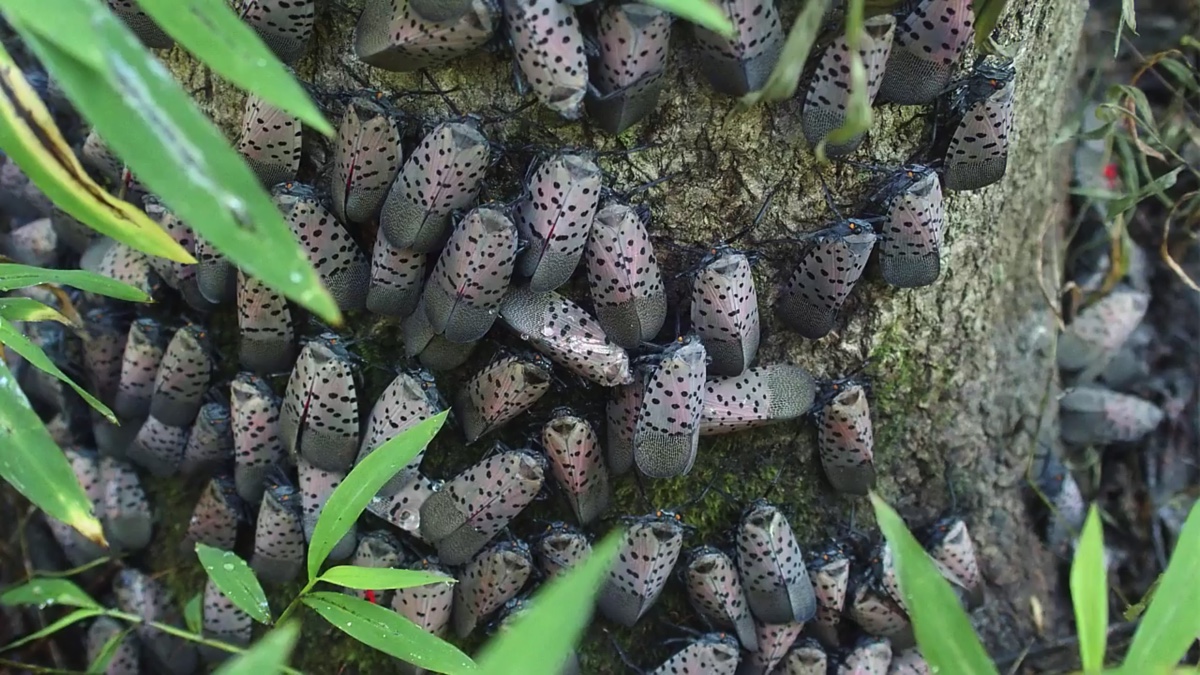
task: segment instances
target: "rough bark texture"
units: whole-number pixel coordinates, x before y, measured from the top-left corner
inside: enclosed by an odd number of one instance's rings
[[[1012,1],[1001,25],[1000,41],[1015,50],[1017,70],[1016,119],[1007,177],[998,185],[973,193],[948,193],[947,249],[941,279],[930,288],[898,292],[869,274],[847,305],[840,331],[818,342],[807,341],[778,327],[769,305],[795,259],[790,245],[761,246],[769,255],[756,271],[766,330],[759,362],[793,361],[820,376],[839,376],[869,360],[880,492],[914,525],[922,525],[954,505],[966,518],[980,553],[990,599],[973,617],[986,643],[995,655],[1019,651],[1036,638],[1031,602],[1040,601],[1048,626],[1066,626],[1069,611],[1059,592],[1055,561],[1037,536],[1023,478],[1053,366],[1052,356],[1034,347],[1056,330],[1041,289],[1041,240],[1053,240],[1067,193],[1066,156],[1052,145],[1063,120],[1064,92],[1073,82],[1075,48],[1087,3],[1073,0]],[[668,87],[653,118],[615,139],[535,107],[486,126],[490,138],[512,148],[487,185],[486,199],[510,200],[531,153],[524,146],[576,145],[605,151],[649,145],[644,151],[602,156],[608,184],[621,190],[673,173],[670,181],[643,194],[653,211],[652,233],[659,239],[700,247],[736,233],[749,223],[771,189],[777,192],[763,222],[742,244],[783,238],[818,229],[831,219],[819,186],[822,174],[840,203],[855,203],[869,174],[846,165],[819,168],[799,133],[800,100],[738,112],[732,101],[713,94],[695,68],[689,28],[677,23]],[[629,479],[620,481],[618,514],[635,514],[692,502],[711,481],[742,501],[765,494],[778,470],[783,473],[770,498],[787,505],[798,533],[809,542],[830,535],[856,518],[858,528],[873,532],[868,502],[837,497],[825,482],[814,453],[815,434],[808,422],[704,441],[695,471],[685,478],[646,485],[645,501]],[[356,63],[348,49],[361,0],[341,5],[322,2],[312,49],[297,71],[323,91],[359,88],[350,73],[391,94],[402,109],[425,118],[453,115],[442,96],[410,93],[432,87],[419,76],[388,73]],[[465,59],[431,74],[458,111],[493,118],[520,107],[506,50]],[[198,489],[154,483],[161,519],[152,564],[164,571],[182,601],[202,588],[199,567],[175,552]],[[878,106],[870,138],[854,159],[895,166],[916,150],[928,128],[928,110]],[[311,672],[378,672],[384,657],[310,619],[300,665]],[[177,49],[169,56],[171,68],[232,137],[244,96]],[[674,586],[635,634],[616,633],[643,666],[666,654],[659,618],[683,624],[691,612]],[[386,367],[399,363],[397,323],[363,316],[350,322],[368,364]],[[720,539],[735,522],[739,507],[711,493],[685,510],[697,530],[687,545]],[[425,460],[429,474],[446,478],[481,452],[443,439]],[[614,652],[597,630],[583,651],[586,672],[617,672]],[[312,180],[330,157],[327,141],[307,136],[303,179]],[[595,413],[604,405],[601,390],[576,395],[578,406]],[[368,392],[377,395],[388,374],[367,367]],[[669,271],[679,271],[692,258],[669,254]],[[788,1],[782,11],[789,23],[802,3]]]

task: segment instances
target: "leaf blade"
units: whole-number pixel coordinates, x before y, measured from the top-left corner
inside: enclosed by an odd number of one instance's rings
[[[745,95],[739,101],[739,107],[748,108],[760,102],[774,102],[788,99],[795,95],[804,66],[820,32],[829,0],[808,0],[789,31],[777,62],[762,89]]]
[[[1098,511],[1093,504],[1089,511],[1072,564],[1070,575],[1070,585],[1079,641],[1079,650],[1084,673],[1098,673],[1103,669],[1108,623],[1107,578],[1105,567],[1101,524]]]
[[[105,613],[103,609],[95,608],[80,608],[52,623],[44,628],[12,642],[6,645],[0,646],[0,653],[17,648],[21,646],[50,635],[78,622]]]
[[[69,580],[60,578],[35,578],[5,590],[0,596],[0,605],[14,606],[23,605],[32,605],[40,607],[51,605],[58,605],[82,608],[103,608],[99,604],[77,585]]]
[[[247,651],[225,662],[212,675],[265,675],[279,672],[286,665],[300,634],[300,623],[295,621],[289,621],[266,634]]]
[[[734,27],[721,8],[709,0],[644,0],[646,4],[656,7],[726,37],[731,37],[734,33]]]
[[[47,269],[12,263],[0,263],[0,291],[7,291],[44,284],[53,284],[69,286],[84,291],[131,302],[151,302],[150,296],[136,288],[105,276],[82,270],[65,270]]]
[[[256,576],[245,561],[232,551],[227,551],[206,545],[198,542],[195,548],[198,557],[207,574],[229,600],[255,620],[264,624],[272,623],[269,605],[264,592]]]
[[[22,357],[31,365],[49,374],[70,386],[77,393],[92,407],[103,415],[114,424],[119,422],[110,409],[64,373],[45,353],[42,349],[30,341],[23,335],[6,319],[0,319],[0,343],[6,346]]]
[[[321,575],[320,580],[329,583],[356,590],[389,590],[410,588],[439,583],[451,583],[454,581],[443,575],[420,571],[390,568],[373,568],[342,565],[327,570]]]
[[[54,321],[69,326],[75,325],[72,321],[58,311],[31,298],[16,297],[12,298],[0,298],[0,318],[16,321],[38,322],[43,321]]]
[[[1200,587],[1194,580],[1200,577],[1200,501],[1193,505],[1178,539],[1167,568],[1161,578],[1157,590],[1138,627],[1122,668],[1126,672],[1161,672],[1173,667],[1185,654],[1200,632],[1200,614],[1194,610],[1200,603]]]

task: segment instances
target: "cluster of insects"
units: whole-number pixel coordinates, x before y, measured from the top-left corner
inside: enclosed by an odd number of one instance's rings
[[[13,231],[8,244],[28,262],[49,265],[78,256],[79,265],[137,286],[167,303],[182,298],[188,324],[83,297],[88,338],[76,345],[59,325],[26,324],[29,338],[74,368],[123,423],[69,413],[69,391],[31,367],[19,372],[29,398],[63,414],[60,440],[116,551],[141,551],[151,544],[154,518],[138,472],[207,480],[180,544],[235,549],[240,533],[254,532],[250,565],[265,583],[284,584],[300,574],[308,541],[327,498],[358,461],[401,432],[448,407],[468,445],[520,419],[564,378],[583,381],[607,401],[603,428],[569,408],[555,408],[527,448],[497,444],[481,460],[442,481],[422,473],[422,455],[389,480],[367,509],[396,529],[351,529],[329,557],[362,565],[424,569],[459,582],[364,594],[432,632],[468,636],[481,624],[522,611],[530,582],[568,570],[591,550],[584,528],[612,515],[614,481],[625,473],[658,480],[689,474],[701,449],[700,438],[807,418],[817,426],[821,464],[835,491],[861,497],[876,485],[868,381],[856,375],[820,380],[796,364],[756,364],[761,331],[752,255],[720,243],[689,270],[687,331],[656,344],[669,320],[668,282],[647,227],[647,211],[609,193],[593,152],[559,149],[533,161],[512,204],[477,203],[491,161],[491,144],[475,118],[446,120],[426,128],[406,155],[407,121],[379,92],[359,92],[344,105],[327,183],[300,184],[301,124],[252,95],[247,99],[236,146],[259,177],[342,311],[398,321],[411,367],[396,374],[377,399],[367,398],[358,356],[331,330],[302,339],[302,317],[281,295],[239,270],[146,190],[94,132],[79,149],[84,165],[124,191],[199,261],[190,266],[148,256],[93,234],[60,210]],[[627,518],[623,549],[600,594],[597,611],[611,622],[631,627],[646,615],[676,571],[704,626],[729,632],[696,634],[655,673],[924,673],[929,669],[918,654],[887,546],[854,540],[802,550],[781,508],[758,499],[743,511],[729,550],[707,545],[683,553],[688,528],[673,511]],[[869,99],[917,106],[944,97],[952,113],[942,159],[892,169],[874,186],[864,212],[807,236],[774,306],[783,325],[812,341],[829,335],[875,249],[884,281],[900,289],[933,285],[940,273],[944,190],[971,190],[996,182],[1005,172],[1013,90],[1012,64],[980,62],[961,83],[952,76],[973,34],[969,0],[923,0],[900,14],[869,18],[856,43],[868,74]],[[367,0],[354,37],[354,55],[375,68],[404,71],[435,67],[486,45],[503,26],[525,83],[540,102],[571,120],[585,113],[600,128],[617,134],[653,112],[664,84],[672,19],[657,8],[631,3],[543,0]],[[721,2],[737,33],[730,39],[697,27],[701,68],[718,92],[739,96],[763,87],[783,47],[782,23],[772,1]],[[840,35],[820,49],[804,106],[803,133],[816,146],[847,119],[849,43]],[[305,53],[316,15],[312,0],[241,0],[238,11],[282,60],[291,65]],[[926,528],[923,543],[970,608],[982,602],[982,581],[965,523],[950,516]],[[204,653],[147,625],[123,639],[112,672],[137,672],[140,657],[158,672],[193,672]],[[129,567],[113,583],[118,604],[148,619],[178,624],[178,613],[161,582]],[[250,642],[252,621],[209,583],[202,602],[205,633],[238,645]],[[548,490],[563,495],[577,525],[554,521],[528,543],[507,529],[517,516]],[[500,351],[445,395],[439,389],[491,335],[506,331],[527,349]],[[129,0],[108,0],[149,47],[169,48],[172,41]],[[105,553],[63,523],[50,526],[72,563],[81,564]],[[236,375],[213,332],[227,308],[236,308]],[[36,200],[19,175],[2,174],[5,204]],[[102,619],[89,630],[89,646],[99,650],[120,628]],[[581,265],[590,292],[585,300],[564,294]],[[834,158],[856,150],[862,136],[825,147]]]

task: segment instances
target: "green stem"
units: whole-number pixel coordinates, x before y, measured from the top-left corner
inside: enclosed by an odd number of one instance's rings
[[[142,624],[150,626],[163,632],[195,643],[239,655],[245,653],[246,649],[209,639],[199,635],[169,625],[154,621],[146,621],[137,616],[113,610],[107,610],[105,615],[137,624]],[[304,675],[300,671],[284,666],[283,671],[292,675]]]
[[[315,585],[320,577],[310,579],[307,584],[296,596],[289,604],[284,611],[276,621],[274,625],[282,625],[285,621],[300,604],[303,598]]]
[[[21,671],[27,672],[60,675],[77,675],[85,671],[66,670],[41,666],[24,662],[5,659],[0,659],[0,666],[14,667]]]

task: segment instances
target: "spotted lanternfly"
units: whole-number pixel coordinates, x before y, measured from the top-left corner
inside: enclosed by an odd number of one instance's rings
[[[516,60],[525,81],[532,89],[536,98],[543,104],[567,119],[573,120],[579,118],[588,83],[588,73],[583,38],[573,8],[563,0],[503,0],[504,14]]]
[[[111,457],[102,457],[100,461],[101,478],[104,486],[104,531],[110,544],[125,551],[137,551],[146,547],[150,542],[152,534],[152,519],[149,502],[135,470],[130,464]]]
[[[127,567],[118,572],[113,582],[113,589],[119,610],[140,617],[143,621],[134,624],[134,630],[142,646],[142,656],[149,661],[149,672],[178,673],[191,673],[196,671],[198,656],[192,643],[168,634],[153,626],[151,622],[165,624],[183,630],[183,620],[167,587],[160,581],[134,568]]]
[[[519,540],[498,542],[476,555],[464,569],[454,589],[453,608],[453,619],[456,636],[463,639],[472,632],[478,623],[519,593],[532,573],[533,563],[528,545]]]
[[[608,619],[630,628],[653,606],[661,593],[681,553],[684,533],[681,516],[667,511],[657,511],[648,515],[632,518],[623,536],[621,549],[609,572],[598,599],[598,609]]]
[[[1111,443],[1137,441],[1157,427],[1165,415],[1161,408],[1143,399],[1102,388],[1081,386],[1066,390],[1059,399],[1060,435],[1065,443],[1077,445],[1103,445]]]
[[[999,181],[1006,173],[1009,137],[1011,130],[1015,72],[1010,63],[996,67],[980,64],[968,80],[955,91],[952,106],[958,119],[945,156],[945,188],[951,190],[975,190]]]
[[[838,675],[888,675],[892,657],[892,646],[887,639],[863,636],[859,638],[851,652],[847,655],[838,669]]]
[[[152,474],[159,477],[174,475],[178,471],[182,464],[189,433],[188,427],[165,424],[152,414],[143,422],[127,452],[128,459],[147,469]]]
[[[256,31],[263,41],[279,59],[288,65],[292,65],[305,53],[313,28],[315,9],[314,0],[240,0],[236,11],[242,19]]]
[[[111,654],[103,672],[107,675],[137,675],[141,672],[139,646],[134,637],[126,632],[125,626],[110,617],[100,616],[92,623],[87,632],[86,644],[88,664],[95,663],[109,648],[110,642],[116,640],[116,646],[111,648]]]
[[[160,226],[182,248],[189,253],[194,253],[195,236],[191,228],[166,208],[156,196],[146,194],[143,198],[143,208],[146,214]],[[182,292],[182,282],[185,274],[195,275],[193,266],[159,257],[153,256],[148,260],[151,266],[168,286]]]
[[[848,106],[854,93],[849,71],[850,49],[846,35],[838,34],[822,54],[806,95],[803,113],[803,132],[809,144],[815,148],[833,131],[843,126],[849,113]],[[866,95],[868,104],[873,101],[880,86],[891,49],[896,19],[890,14],[881,14],[866,20],[857,41],[857,49],[866,73]],[[857,149],[866,133],[862,132],[840,143],[828,143],[824,151],[832,157],[847,155]]]
[[[370,414],[355,463],[361,463],[365,457],[381,445],[407,429],[443,410],[444,406],[432,375],[426,370],[399,373],[378,398]],[[378,491],[379,495],[387,496],[395,493],[417,477],[417,470],[425,453],[422,449],[406,467],[402,468]]]
[[[783,322],[806,338],[815,340],[825,336],[835,327],[839,312],[865,268],[877,238],[869,225],[861,221],[850,219],[814,234],[804,243],[796,270],[782,289],[776,306]]]
[[[372,254],[369,288],[366,300],[366,309],[374,313],[389,316],[406,317],[412,314],[420,299],[427,263],[427,255],[413,250],[393,247],[388,241],[381,227],[377,232],[376,242]]]
[[[427,632],[440,637],[444,635],[451,619],[453,600],[454,577],[434,560],[424,558],[407,566],[408,569],[445,577],[447,581],[396,590],[391,600],[392,609],[414,623]]]
[[[145,188],[132,174],[122,159],[115,154],[93,127],[89,132],[80,151],[80,159],[84,165],[100,175],[108,183],[113,194],[122,196],[133,204],[140,204],[145,194]]]
[[[905,648],[913,644],[912,626],[908,616],[881,585],[873,569],[865,569],[853,575],[847,594],[847,614],[866,634],[889,638],[897,648]]]
[[[258,578],[266,582],[280,584],[290,582],[300,571],[305,561],[305,539],[302,522],[301,496],[280,469],[267,473],[264,491],[257,519],[254,540],[254,551],[250,564]]]
[[[155,379],[167,345],[172,334],[156,320],[149,318],[140,318],[131,323],[122,359],[120,379],[114,399],[114,411],[123,419],[139,419],[149,414]]]
[[[84,341],[83,357],[92,392],[102,401],[112,404],[120,386],[123,357],[126,347],[129,327],[117,313],[105,308],[93,308],[85,314],[86,335]]]
[[[649,357],[653,363],[644,378],[644,389],[633,440],[634,460],[640,472],[651,478],[667,478],[687,474],[693,466],[696,456],[702,411],[706,369],[706,352],[698,338],[690,336],[669,346],[661,355]]]
[[[349,471],[358,450],[360,426],[358,400],[350,354],[340,343],[340,339],[335,333],[325,333],[308,342],[302,350],[292,371],[284,398],[279,425],[280,437],[285,448],[293,458],[300,455],[317,467],[343,473]]]
[[[88,253],[94,250],[102,252],[98,265],[92,271],[134,287],[152,297],[159,296],[163,286],[162,280],[150,265],[150,256],[131,248],[123,243],[107,240],[93,246]],[[83,257],[80,266],[86,269],[87,258]]]
[[[876,478],[873,456],[873,431],[866,389],[861,382],[853,380],[831,382],[824,393],[824,400],[818,413],[818,436],[821,462],[826,475],[836,490],[848,494],[864,496],[874,487]]]
[[[443,489],[428,498],[420,508],[420,537],[436,546],[440,560],[447,565],[462,565],[479,551],[535,498],[544,485],[546,466],[544,458],[527,450],[505,450],[498,444],[497,452],[470,467],[446,483]]]
[[[581,154],[559,153],[543,161],[529,177],[518,211],[516,222],[523,242],[526,246],[519,259],[517,269],[522,276],[529,278],[529,289],[536,293],[551,291],[567,282],[577,266],[587,242],[598,205],[602,174],[599,168],[591,158]]]
[[[434,252],[442,247],[450,230],[452,212],[466,207],[474,201],[488,165],[490,147],[487,140],[475,126],[461,122],[447,122],[439,125],[429,132],[405,162],[386,199],[380,217],[380,226],[391,246],[421,252]]]
[[[693,30],[700,47],[700,70],[704,72],[711,86],[719,92],[731,96],[741,96],[760,89],[765,85],[777,61],[784,42],[784,32],[773,0],[721,0],[718,4],[736,31],[732,37],[726,37],[694,24]]]
[[[194,509],[181,548],[186,553],[194,549],[196,543],[202,543],[215,548],[232,551],[236,540],[239,523],[245,519],[246,506],[237,493],[236,486],[231,476],[216,476],[209,481]]]
[[[796,642],[785,657],[781,666],[782,670],[778,675],[827,675],[827,669],[828,657],[823,647],[815,640],[811,638],[802,638]]]
[[[535,541],[533,546],[539,570],[548,580],[553,579],[575,567],[589,555],[592,549],[589,539],[583,532],[571,525],[560,521],[548,524],[546,529]]]
[[[408,557],[399,540],[392,534],[384,530],[376,530],[362,535],[358,542],[350,564],[356,567],[377,568],[398,568],[408,562]],[[360,590],[347,588],[345,593],[383,605],[384,590]]]
[[[88,226],[56,206],[52,206],[50,214],[51,224],[60,242],[66,245],[67,249],[76,253],[81,254],[87,250],[100,235]]]
[[[355,29],[354,38],[354,51],[358,59],[374,67],[397,72],[406,72],[441,66],[482,46],[489,40],[495,30],[499,15],[497,4],[491,0],[464,0],[459,3],[470,8],[451,20],[434,21],[420,15],[413,9],[421,0],[394,0],[390,2],[374,1],[367,3]]]
[[[615,476],[628,472],[634,466],[634,450],[633,446],[638,416],[641,409],[644,389],[643,379],[638,372],[634,378],[634,382],[612,388],[606,408],[606,458],[609,469]]]
[[[657,104],[662,88],[670,37],[671,16],[661,9],[633,3],[607,6],[598,17],[595,40],[600,52],[590,63],[591,86],[586,102],[589,115],[601,129],[615,135],[621,133],[653,111]]]
[[[919,105],[931,103],[949,84],[954,68],[974,36],[973,0],[923,0],[899,22],[878,94],[881,100],[904,105]]]
[[[929,285],[936,281],[940,273],[944,216],[943,195],[936,172],[926,167],[914,166],[903,169],[884,189],[885,194],[880,201],[886,208],[885,216],[879,227],[880,269],[885,282],[897,287],[911,288]]]
[[[165,352],[156,376],[153,396],[150,409],[150,415],[165,424],[175,426],[191,426],[203,402],[203,396],[208,387],[213,368],[213,363],[207,329],[189,323],[176,331]]]
[[[339,220],[349,223],[365,223],[371,221],[381,208],[390,186],[399,170],[402,159],[401,141],[403,132],[399,116],[377,98],[356,97],[350,102],[342,119],[334,149],[334,169],[331,184],[333,210]]]
[[[743,661],[739,675],[768,675],[774,672],[775,667],[782,662],[803,629],[804,624],[800,622],[790,622],[779,624],[773,624],[755,621],[757,648],[750,651],[750,655]]]
[[[418,300],[417,307],[401,324],[402,337],[406,354],[410,359],[414,358],[418,360],[422,367],[437,371],[444,371],[456,369],[468,360],[478,342],[474,342],[463,344],[451,342],[435,331],[428,317],[422,300]]]
[[[738,640],[732,636],[722,633],[709,633],[698,637],[686,647],[672,656],[655,670],[651,671],[651,675],[733,675],[739,671],[740,658]]]
[[[421,298],[428,318],[434,330],[451,342],[466,343],[480,339],[491,327],[512,275],[518,242],[516,226],[500,211],[481,207],[471,211],[455,226],[449,241],[438,258]]]
[[[250,616],[226,596],[210,576],[205,585],[202,607],[202,635],[207,638],[243,648],[249,645],[252,635],[253,622]],[[201,654],[207,663],[222,663],[231,656],[229,652],[206,646],[201,646]]]
[[[194,256],[197,260],[196,271],[197,286],[201,296],[211,303],[220,304],[235,297],[237,277],[235,267],[210,243],[202,237],[196,236]]]
[[[105,483],[102,473],[99,455],[95,451],[67,447],[63,451],[77,480],[91,503],[93,507],[94,515],[101,517],[104,515]]]
[[[258,279],[237,271],[237,300],[239,332],[239,362],[242,367],[262,374],[275,373],[288,370],[297,356],[294,340],[294,320],[285,298]]]
[[[1057,347],[1057,362],[1059,367],[1068,371],[1083,371],[1105,365],[1118,351],[1141,322],[1149,306],[1150,294],[1130,289],[1118,289],[1081,311],[1060,336]]]
[[[102,479],[99,457],[94,451],[66,448],[64,452],[75,476],[90,501],[92,515],[103,520],[105,512],[105,483]],[[73,566],[81,566],[108,554],[108,550],[82,535],[74,527],[47,515],[44,519],[54,538],[62,549],[68,560]]]
[[[174,40],[160,28],[140,7],[136,0],[107,0],[107,4],[114,14],[120,17],[134,34],[148,47],[156,49],[170,49],[174,44]]]
[[[293,180],[299,167],[301,154],[301,123],[297,118],[265,102],[256,95],[250,94],[246,99],[236,148],[256,175],[263,186],[269,188],[283,182]]]
[[[563,489],[580,524],[586,525],[594,521],[607,510],[611,502],[612,494],[608,473],[601,456],[601,450],[598,438],[590,422],[566,408],[557,408],[544,426],[541,437],[542,445],[550,461],[550,465],[559,486]]]
[[[528,599],[528,593],[514,598],[506,602],[498,614],[498,618],[494,624],[493,634],[502,634],[507,632],[518,622],[519,618],[528,612],[531,604]],[[557,670],[549,671],[562,675],[580,675],[581,671],[577,653],[572,649]]]
[[[297,460],[303,516],[302,520],[305,537],[310,543],[316,525],[326,502],[335,489],[346,478],[346,473],[322,469],[309,463],[303,455]],[[357,539],[357,528],[353,524],[349,530],[330,551],[329,558],[333,560],[343,560],[350,557],[354,552]]]
[[[552,371],[552,366],[546,358],[535,354],[516,354],[505,356],[499,355],[482,371],[466,382],[458,394],[454,407],[455,416],[459,419],[466,441],[470,443],[492,431],[531,407],[549,390]]]
[[[936,522],[923,533],[922,542],[939,570],[946,579],[964,590],[967,601],[968,610],[975,609],[984,602],[984,586],[980,573],[974,546],[966,525],[959,517],[946,517]]]
[[[500,315],[506,325],[537,349],[573,372],[603,386],[614,386],[630,382],[632,378],[628,353],[609,339],[595,318],[571,300],[555,292],[534,293],[526,286],[511,289],[500,304]]]
[[[400,490],[388,496],[377,495],[367,505],[366,510],[416,538],[420,539],[420,508],[427,499],[442,488],[443,481],[430,479],[418,473]]]
[[[586,258],[590,290],[599,323],[611,340],[625,349],[637,348],[657,335],[665,320],[667,303],[661,271],[642,217],[635,208],[618,202],[609,202],[599,211],[594,220],[586,250]]]
[[[342,311],[364,309],[370,280],[370,264],[361,248],[316,196],[311,187],[295,183],[287,183],[275,187],[273,194],[276,202],[284,212],[289,227]]]
[[[231,413],[235,451],[235,480],[238,494],[249,504],[257,503],[263,498],[264,479],[272,466],[284,461],[286,454],[279,434],[280,401],[263,379],[248,373],[238,373],[231,385]]]
[[[13,228],[0,242],[0,249],[15,262],[22,264],[43,267],[56,267],[59,259],[58,236],[49,218],[41,218]]]
[[[19,165],[9,157],[0,158],[0,207],[14,219],[29,219],[51,217],[51,225],[56,235],[61,236],[59,229],[54,222],[53,214],[58,210],[51,201],[21,169]],[[67,244],[74,249],[74,243]],[[90,229],[83,225],[84,230]]]
[[[746,255],[727,246],[716,247],[701,263],[699,271],[693,281],[691,300],[691,324],[703,343],[710,360],[707,371],[714,376],[742,375],[756,356],[760,338],[760,325],[757,294],[753,279],[750,262]]]
[[[229,407],[223,403],[211,402],[202,406],[190,433],[184,454],[184,460],[180,470],[186,474],[205,473],[210,472],[228,463],[234,457],[234,444],[231,415]]]
[[[757,650],[757,640],[754,624],[735,564],[725,553],[711,546],[701,546],[689,552],[687,564],[683,576],[689,600],[696,612],[716,625],[734,630],[742,646],[749,651]]]
[[[798,418],[806,414],[812,406],[817,390],[813,377],[803,368],[787,364],[777,364],[750,369],[738,376],[710,379],[706,382],[700,426],[700,436],[725,434]]]
[[[841,545],[833,543],[812,555],[807,562],[807,570],[812,583],[817,606],[815,618],[809,625],[814,635],[828,646],[837,646],[839,641],[837,631],[845,604],[850,574],[850,561]]]
[[[920,653],[917,648],[911,648],[894,654],[887,675],[930,675],[934,672]]]
[[[737,533],[738,551],[737,561],[752,613],[761,622],[769,624],[803,623],[812,619],[816,612],[816,601],[813,586],[809,578],[802,552],[786,517],[774,506],[761,499],[753,503],[743,514]]]

